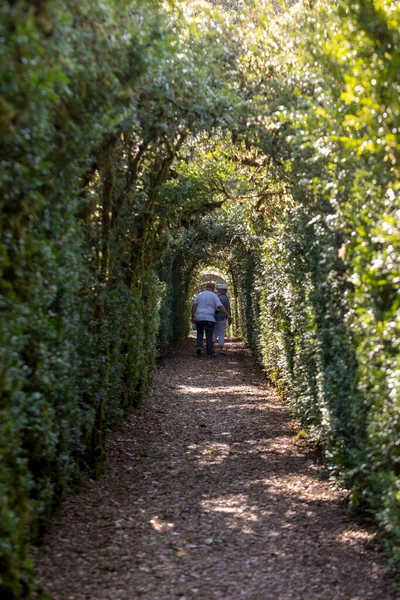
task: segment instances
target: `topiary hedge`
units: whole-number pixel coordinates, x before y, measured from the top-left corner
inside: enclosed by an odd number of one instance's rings
[[[21,598],[31,589],[32,569],[27,550],[29,540],[40,534],[68,488],[87,470],[99,474],[105,459],[104,438],[115,423],[149,389],[156,355],[165,353],[169,341],[185,332],[188,295],[199,264],[221,263],[229,273],[236,295],[236,326],[248,340],[268,374],[294,406],[313,438],[323,445],[333,470],[351,488],[353,504],[369,511],[387,534],[395,557],[400,553],[399,474],[399,176],[399,12],[390,3],[368,0],[331,7],[325,2],[298,4],[276,16],[254,1],[238,20],[236,2],[221,2],[229,12],[205,8],[204,3],[76,0],[8,1],[0,6],[0,36],[3,40],[0,67],[0,188],[0,359],[0,587],[3,598]]]

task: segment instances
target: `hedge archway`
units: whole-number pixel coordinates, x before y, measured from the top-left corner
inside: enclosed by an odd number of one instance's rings
[[[109,431],[149,390],[157,357],[183,332],[191,282],[197,269],[212,259],[228,265],[238,309],[236,322],[268,375],[301,417],[311,439],[322,446],[333,473],[349,488],[352,504],[372,515],[385,534],[394,557],[400,557],[400,487],[399,248],[400,12],[392,3],[370,0],[326,2],[249,3],[246,9],[239,2],[179,2],[98,0],[8,1],[0,6],[0,30],[3,46],[0,110],[0,301],[1,367],[0,372],[1,592],[6,600],[26,597],[33,581],[28,542],[40,534],[68,490],[78,482],[83,472],[100,474],[105,459],[104,442]]]

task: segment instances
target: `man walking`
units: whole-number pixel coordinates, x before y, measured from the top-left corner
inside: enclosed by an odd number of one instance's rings
[[[202,348],[204,332],[206,337],[206,345],[207,355],[211,357],[217,356],[213,348],[213,332],[215,324],[215,311],[222,311],[229,318],[229,314],[217,295],[214,292],[215,286],[211,282],[206,285],[206,290],[198,294],[194,299],[192,306],[192,322],[196,324],[197,336],[197,346],[196,353],[200,356]]]
[[[215,325],[213,335],[213,340],[214,344],[218,338],[218,347],[221,352],[224,346],[225,338],[225,334],[227,318],[225,314],[221,310],[215,313]],[[217,292],[219,299],[225,308],[228,314],[228,322],[229,326],[232,322],[230,302],[227,296],[227,285],[224,283],[220,283],[222,284],[218,285]]]

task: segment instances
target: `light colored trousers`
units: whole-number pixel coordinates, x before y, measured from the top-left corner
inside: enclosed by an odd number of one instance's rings
[[[218,346],[223,346],[224,344],[225,339],[226,319],[222,320],[224,321],[219,321],[215,322],[215,324],[213,334],[213,342],[214,342],[218,339]]]

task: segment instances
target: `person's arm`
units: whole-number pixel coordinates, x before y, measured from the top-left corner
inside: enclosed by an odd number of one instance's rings
[[[196,321],[196,313],[198,304],[194,302],[192,305],[192,322],[195,323]]]
[[[218,310],[224,313],[227,318],[230,318],[230,315],[226,308],[221,304],[221,305],[217,307],[217,311]]]
[[[227,310],[222,304],[221,306],[217,307],[217,310],[219,310],[224,313],[227,318],[228,322],[229,326],[230,324],[231,326],[232,320],[230,313]]]

